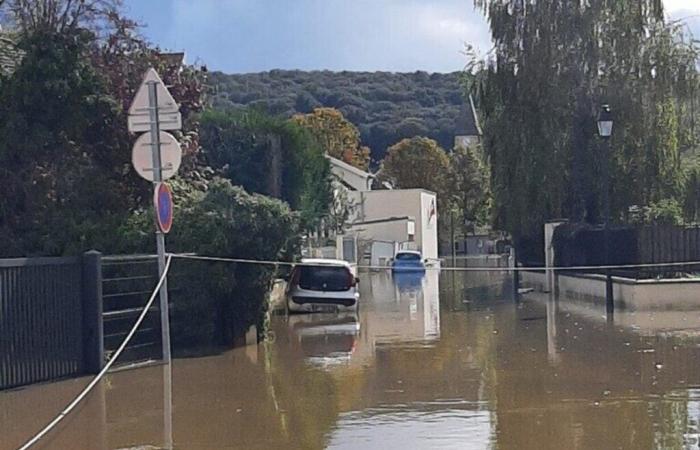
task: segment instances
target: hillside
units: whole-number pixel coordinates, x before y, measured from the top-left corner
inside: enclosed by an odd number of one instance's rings
[[[441,74],[416,73],[300,71],[276,71],[251,74],[229,75],[218,72],[211,73],[209,79],[212,89],[212,104],[217,109],[240,108],[248,106],[256,106],[276,115],[290,116],[296,112],[306,113],[320,106],[337,108],[360,129],[363,143],[372,149],[372,159],[376,161],[382,159],[387,147],[406,137],[421,135],[436,139],[446,150],[451,148],[463,97],[459,73]]]

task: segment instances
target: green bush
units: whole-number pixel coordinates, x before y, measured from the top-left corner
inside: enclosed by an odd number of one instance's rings
[[[299,218],[284,202],[256,194],[249,194],[239,187],[234,187],[228,180],[216,179],[210,183],[206,192],[200,192],[181,182],[174,182],[175,204],[174,225],[167,239],[167,251],[174,253],[193,253],[206,256],[274,261],[289,260],[298,253],[299,239]],[[264,332],[268,296],[275,274],[275,267],[270,265],[200,261],[177,259],[173,261],[170,289],[173,305],[173,341],[176,346],[206,343],[230,345],[253,325]],[[133,214],[120,231],[121,251],[127,253],[143,251],[154,247],[152,210]]]

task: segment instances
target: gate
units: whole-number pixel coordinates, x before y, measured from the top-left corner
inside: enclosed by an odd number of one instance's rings
[[[93,276],[99,262],[94,253],[87,253],[81,258],[28,258],[0,260],[0,389],[7,389],[33,383],[80,375],[98,370],[101,366],[100,330],[97,318],[99,303]]]

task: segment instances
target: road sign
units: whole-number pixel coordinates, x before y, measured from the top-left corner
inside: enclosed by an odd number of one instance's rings
[[[149,181],[156,181],[153,159],[153,144],[152,133],[148,132],[140,136],[136,141],[132,150],[132,164],[140,176]],[[170,178],[176,174],[181,164],[182,152],[179,142],[170,134],[163,131],[159,132],[160,140],[161,180],[165,180]]]
[[[149,92],[149,84],[155,84],[156,88],[157,105],[159,118],[159,126],[160,130],[180,130],[182,127],[182,121],[179,107],[163,82],[155,70],[151,68],[147,71],[134,99],[129,109],[128,126],[129,131],[133,133],[144,132],[151,130],[151,118],[150,114],[151,110]]]
[[[156,213],[156,219],[158,227],[162,233],[167,234],[171,228],[173,220],[173,203],[171,190],[166,183],[157,183],[155,186],[154,201],[154,205]]]

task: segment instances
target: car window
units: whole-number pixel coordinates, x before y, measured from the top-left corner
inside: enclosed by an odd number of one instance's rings
[[[300,266],[299,286],[303,289],[331,291],[342,291],[350,289],[353,283],[354,278],[350,272],[346,267],[338,266]]]
[[[403,261],[418,261],[421,259],[420,255],[412,253],[400,253],[396,255],[396,260]]]

